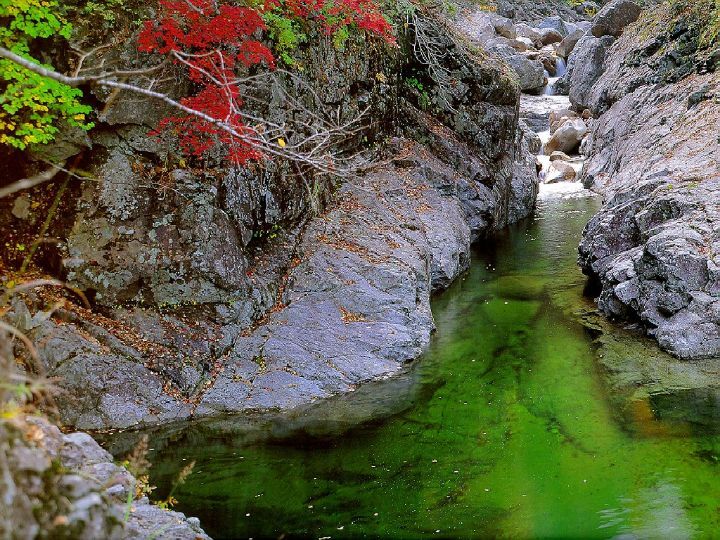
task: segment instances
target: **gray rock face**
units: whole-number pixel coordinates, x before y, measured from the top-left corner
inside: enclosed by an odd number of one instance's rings
[[[0,507],[0,537],[5,538],[29,538],[44,537],[57,538],[98,539],[147,538],[197,540],[210,538],[200,528],[198,520],[151,505],[146,498],[134,499],[137,481],[125,468],[115,465],[110,454],[103,449],[86,433],[62,434],[57,427],[38,417],[25,417],[0,423],[0,499],[4,502]],[[131,493],[131,503],[128,509],[127,500]]]
[[[527,56],[517,53],[517,51],[508,46],[502,45],[495,45],[488,48],[489,52],[496,54],[508,63],[517,76],[521,90],[527,92],[538,92],[545,86],[546,82],[545,72],[543,64],[537,60],[531,60]]]
[[[572,106],[580,111],[588,107],[589,97],[594,84],[604,71],[604,63],[609,49],[615,41],[610,35],[600,38],[587,34],[578,40],[570,59],[567,72],[559,88],[567,89]]]
[[[567,59],[570,55],[574,49],[578,42],[585,34],[584,30],[578,28],[564,37],[562,41],[558,45],[556,48],[556,54],[562,57]]]
[[[283,309],[271,315],[267,323],[248,336],[240,336],[234,341],[225,369],[201,400],[194,414],[201,416],[270,408],[287,408],[353,388],[360,383],[397,373],[405,363],[416,358],[428,343],[433,324],[430,308],[430,293],[447,287],[468,266],[470,242],[489,227],[498,226],[495,216],[504,215],[503,222],[525,216],[534,205],[538,179],[527,152],[526,167],[519,165],[510,179],[509,199],[499,200],[493,190],[458,176],[438,159],[419,158],[419,148],[411,146],[397,167],[379,171],[357,182],[343,185],[338,203],[307,228],[301,249],[303,262],[291,272],[283,298]],[[459,140],[450,140],[449,148],[456,152],[464,146]],[[447,142],[452,132],[446,132],[440,137]],[[474,161],[463,151],[461,160]],[[528,149],[521,139],[521,149]]]
[[[710,255],[720,249],[720,234],[716,225],[720,222],[720,209],[715,201],[720,189],[720,178],[703,182],[697,186],[674,185],[669,177],[660,176],[618,190],[599,215],[588,224],[580,248],[581,265],[589,272],[599,277],[603,286],[598,306],[608,314],[621,319],[638,318],[664,349],[681,358],[688,359],[720,356],[720,269]]]
[[[641,11],[641,7],[636,3],[631,0],[612,0],[594,17],[591,29],[592,35],[599,38],[605,36],[609,36],[619,37],[622,33],[626,26],[634,22],[639,18]]]
[[[662,348],[683,359],[713,358],[720,356],[720,277],[716,260],[720,241],[720,142],[707,134],[715,134],[720,120],[720,100],[707,99],[693,105],[689,98],[700,88],[720,88],[720,75],[713,73],[691,76],[670,84],[657,84],[651,69],[653,58],[641,63],[627,62],[640,51],[647,51],[648,43],[638,35],[627,32],[618,40],[606,62],[606,69],[590,93],[589,104],[600,116],[592,125],[587,147],[589,158],[582,173],[585,185],[606,195],[607,201],[600,213],[587,225],[580,248],[580,263],[586,273],[597,278],[602,289],[599,299],[600,308],[613,317],[637,322],[657,339]]]
[[[340,56],[331,45],[309,48],[306,70],[318,83],[313,97],[350,115],[364,102],[370,106],[365,137],[372,138],[378,125],[392,126],[424,142],[424,146],[408,143],[387,153],[399,164],[359,179],[302,178],[272,164],[220,174],[177,165],[162,168],[147,156],[163,156],[163,147],[147,140],[143,119],[127,107],[107,112],[113,123],[92,132],[93,150],[90,167],[102,181],[85,185],[63,255],[69,281],[93,296],[103,315],[72,307],[58,310],[53,318],[38,316],[43,304],[37,297],[17,301],[8,317],[41,345],[40,356],[49,376],[59,377],[66,393],[59,406],[63,423],[84,429],[123,428],[156,424],[228,411],[290,407],[325,396],[354,389],[357,384],[393,373],[422,352],[434,327],[429,307],[430,292],[445,287],[467,267],[469,243],[532,212],[537,192],[537,174],[528,147],[536,142],[518,130],[518,86],[508,66],[480,53],[470,53],[433,19],[424,22],[444,51],[443,68],[454,83],[440,89],[427,75],[423,94],[399,80],[404,61],[418,66],[416,59],[399,59],[392,50],[368,54],[356,49]],[[273,114],[291,114],[279,106]]]

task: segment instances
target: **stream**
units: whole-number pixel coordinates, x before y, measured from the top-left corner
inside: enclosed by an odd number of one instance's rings
[[[477,537],[698,538],[714,536],[720,528],[720,427],[717,392],[695,391],[639,396],[631,374],[609,367],[594,318],[594,303],[584,292],[588,284],[576,265],[576,248],[583,228],[601,203],[576,183],[543,186],[535,216],[478,245],[470,271],[432,303],[438,330],[428,352],[399,377],[361,387],[356,392],[289,414],[252,419],[204,421],[151,437],[152,483],[158,486],[155,497],[175,496],[180,511],[199,517],[205,530],[214,538],[303,537],[473,538]],[[661,355],[650,341],[633,332],[618,329],[613,351],[637,362]],[[179,470],[194,460],[195,468],[185,483],[171,488]],[[539,96],[540,100],[562,100],[562,96]]]

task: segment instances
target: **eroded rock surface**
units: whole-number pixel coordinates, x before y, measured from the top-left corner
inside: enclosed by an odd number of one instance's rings
[[[146,497],[135,500],[136,479],[124,468],[114,464],[112,456],[85,433],[62,434],[56,427],[38,416],[0,422],[0,537],[5,538],[68,538],[93,540],[98,539],[149,538],[181,540],[197,540],[209,538],[200,527],[197,519],[187,518],[181,513],[164,510],[149,503]]]
[[[392,163],[370,174],[341,180],[288,174],[291,169],[272,165],[223,172],[193,168],[172,160],[160,141],[147,139],[147,130],[163,113],[146,105],[107,107],[105,122],[90,133],[93,146],[86,165],[100,180],[82,185],[75,214],[67,216],[68,228],[60,262],[69,282],[89,294],[97,310],[68,305],[45,317],[43,295],[16,300],[8,318],[41,345],[40,358],[49,375],[59,377],[67,397],[58,402],[64,423],[85,429],[142,426],[228,411],[291,407],[310,400],[353,389],[358,384],[396,372],[422,352],[434,327],[428,303],[432,291],[444,288],[467,267],[469,245],[488,232],[528,216],[534,206],[538,180],[529,135],[518,127],[519,88],[505,65],[459,43],[437,19],[419,18],[417,23],[442,46],[444,76],[454,84],[436,85],[412,53],[412,43],[367,54],[366,42],[349,42],[342,56],[329,43],[308,49],[304,72],[318,80],[311,95],[293,79],[276,81],[268,92],[288,91],[311,101],[306,107],[330,106],[346,119],[367,105],[366,127],[357,137],[370,140],[388,130],[423,143],[412,143],[402,137],[385,154]],[[257,114],[292,115],[268,98],[268,109]],[[512,31],[499,21],[497,28],[509,35]],[[423,80],[410,84],[406,72]]]
[[[625,32],[611,48],[603,74],[589,91],[588,104],[599,117],[592,124],[584,175],[585,185],[605,194],[607,200],[601,212],[588,224],[580,248],[580,262],[585,272],[598,278],[603,290],[598,301],[602,310],[617,318],[639,321],[665,350],[685,359],[720,357],[720,275],[716,256],[720,247],[720,168],[720,77],[717,62],[707,63],[713,52],[701,49],[677,51],[677,47],[693,42],[692,30],[686,24],[683,39],[672,38],[660,27],[645,40],[637,30]],[[649,12],[637,25],[663,24],[667,13]],[[682,20],[675,28],[683,29]],[[669,56],[678,61],[666,62]]]

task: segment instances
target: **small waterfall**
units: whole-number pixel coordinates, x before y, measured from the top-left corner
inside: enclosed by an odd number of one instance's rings
[[[549,76],[547,85],[545,88],[544,94],[550,96],[556,95],[555,86],[556,81],[566,74],[567,68],[565,60],[561,57],[556,57],[555,59],[556,71],[555,76],[551,78]],[[545,72],[547,77],[548,74],[547,69]]]

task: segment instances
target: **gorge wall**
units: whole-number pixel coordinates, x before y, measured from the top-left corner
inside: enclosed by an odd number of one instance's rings
[[[428,301],[432,292],[444,288],[467,267],[469,245],[487,233],[530,214],[537,194],[537,176],[526,138],[518,126],[518,86],[505,66],[464,45],[436,15],[424,14],[414,22],[443,51],[442,68],[453,83],[444,87],[433,82],[428,66],[416,56],[419,45],[409,33],[397,49],[358,38],[339,53],[328,38],[319,35],[302,54],[303,82],[291,76],[274,80],[259,111],[280,122],[292,116],[310,125],[312,111],[333,109],[345,120],[367,107],[361,130],[347,145],[382,149],[372,171],[343,179],[304,175],[283,164],[222,171],[185,166],[147,132],[166,112],[151,101],[120,95],[106,101],[100,123],[85,137],[69,137],[43,152],[57,160],[79,159],[95,181],[73,184],[61,206],[63,214],[53,232],[61,241],[43,258],[63,279],[92,297],[93,311],[67,302],[49,318],[36,315],[47,298],[43,291],[15,301],[9,320],[33,338],[48,376],[58,377],[65,396],[58,404],[63,423],[83,429],[129,428],[218,413],[290,407],[354,388],[357,384],[394,373],[422,352],[434,327]],[[17,211],[33,204],[33,192],[11,203],[8,227],[23,227],[28,214]],[[292,97],[276,107],[273,98],[284,95]],[[109,52],[123,58],[128,51]]]
[[[577,108],[589,108],[595,117],[585,149],[588,157],[583,173],[585,185],[604,194],[605,203],[600,213],[587,225],[580,248],[580,262],[584,271],[598,280],[601,288],[598,307],[613,318],[639,323],[666,350],[684,359],[709,358],[720,356],[720,268],[716,259],[720,243],[720,81],[720,50],[717,42],[703,42],[702,36],[713,6],[695,4],[688,6],[666,1],[645,10],[640,19],[619,36],[587,35],[572,54],[581,66],[568,74],[570,96]],[[615,1],[608,6],[619,10],[624,2]]]

